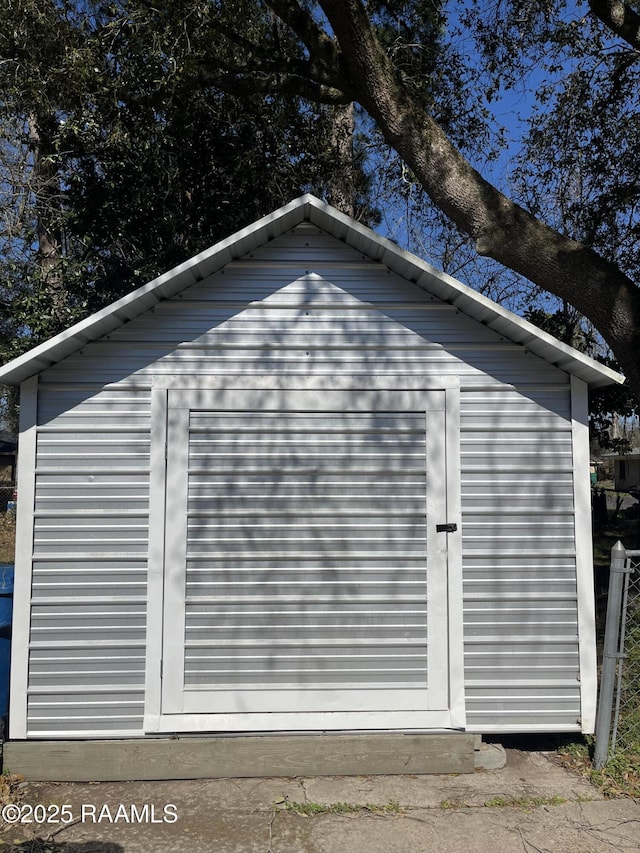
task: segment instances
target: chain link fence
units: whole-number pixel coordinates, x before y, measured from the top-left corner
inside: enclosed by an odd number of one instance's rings
[[[620,656],[617,672],[617,683],[615,707],[612,735],[611,751],[615,750],[640,755],[640,552],[627,552],[627,571],[624,582],[619,650]]]
[[[640,551],[628,551],[618,541],[612,552],[600,693],[598,708],[594,762],[595,768],[601,768],[613,754],[640,755]]]
[[[8,512],[7,510],[15,509],[15,504],[13,501],[15,493],[15,486],[11,485],[0,485],[0,513]]]

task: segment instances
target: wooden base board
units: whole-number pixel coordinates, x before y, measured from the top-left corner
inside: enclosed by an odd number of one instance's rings
[[[423,734],[374,733],[349,735],[300,735],[209,737],[181,737],[120,740],[68,741],[11,741],[4,744],[3,764],[5,769],[35,781],[116,781],[278,776],[370,775],[470,773],[474,770],[474,735],[461,733],[431,733]]]

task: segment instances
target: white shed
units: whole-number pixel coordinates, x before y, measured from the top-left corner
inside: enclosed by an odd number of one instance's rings
[[[11,740],[146,739],[165,733],[336,732],[455,730],[478,733],[594,731],[596,664],[591,542],[587,389],[622,380],[619,376],[307,194],[183,264],[0,369],[0,382],[21,385],[18,516],[10,722]]]

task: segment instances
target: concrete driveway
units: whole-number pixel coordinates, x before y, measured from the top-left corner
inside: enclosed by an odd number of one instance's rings
[[[505,768],[454,776],[395,776],[232,779],[164,782],[95,783],[24,782],[15,795],[19,811],[4,813],[10,819],[42,819],[44,823],[3,823],[0,832],[3,849],[45,853],[156,853],[346,853],[461,853],[515,853],[595,853],[599,851],[640,851],[640,803],[631,799],[607,800],[586,781],[556,764],[552,753],[508,749]],[[75,823],[60,823],[60,816]]]

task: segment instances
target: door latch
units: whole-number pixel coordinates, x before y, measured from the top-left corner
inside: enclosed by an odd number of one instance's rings
[[[436,524],[436,531],[439,532],[452,533],[457,531],[457,523],[445,523],[443,524]]]

